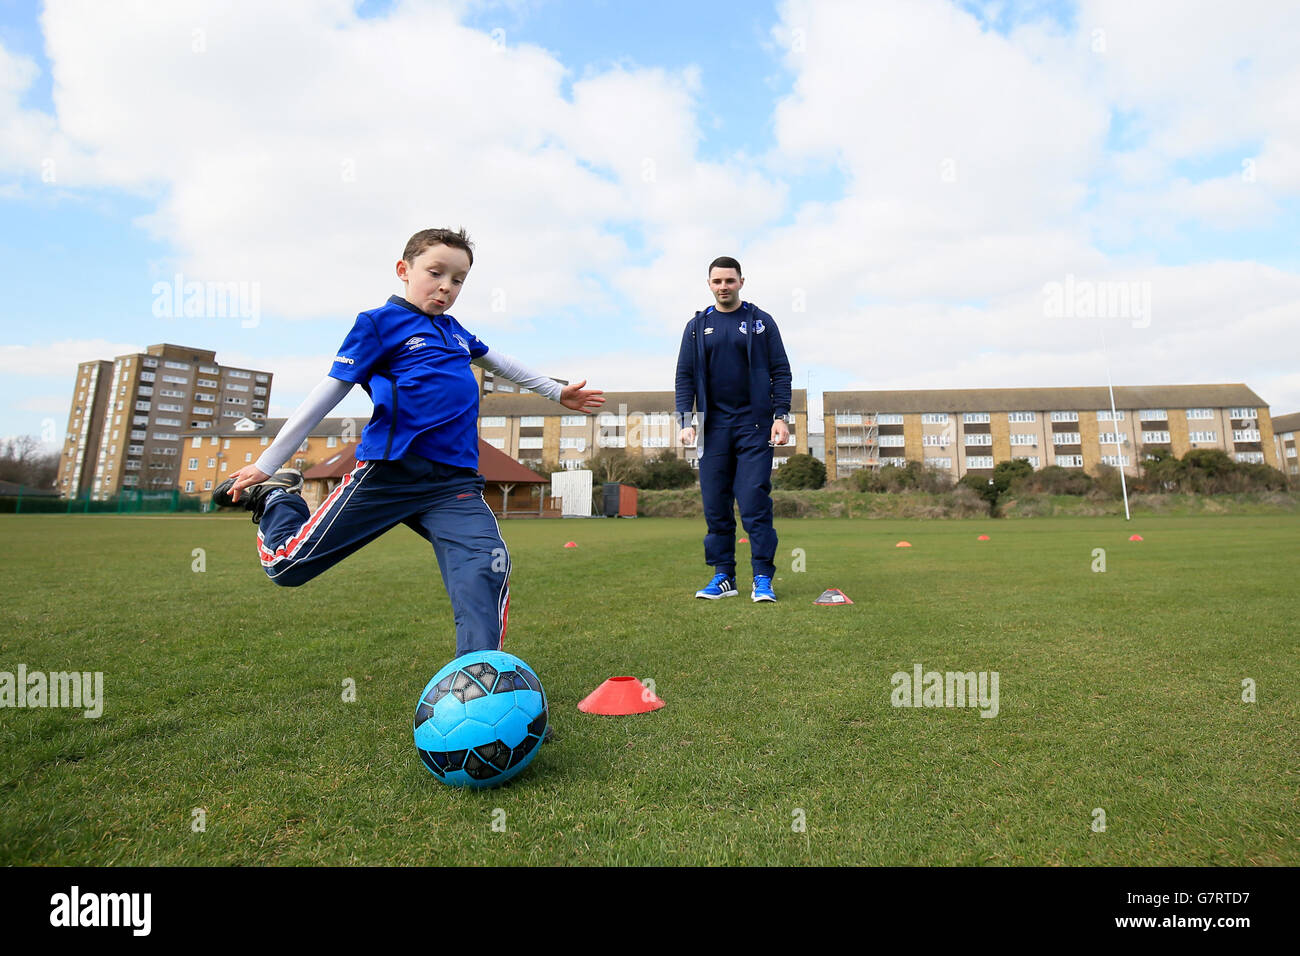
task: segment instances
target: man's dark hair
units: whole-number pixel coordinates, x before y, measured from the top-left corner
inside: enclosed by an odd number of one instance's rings
[[[402,257],[409,265],[424,251],[434,245],[441,244],[466,251],[472,267],[473,261],[472,245],[463,227],[457,231],[440,228],[426,229],[416,233],[407,242]]]
[[[743,277],[740,264],[736,259],[726,256],[716,258],[710,265],[707,273],[711,275],[713,268],[733,269],[737,272],[738,276]]]

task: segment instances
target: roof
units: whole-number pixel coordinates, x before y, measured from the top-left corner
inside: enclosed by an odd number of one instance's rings
[[[1081,410],[1101,410],[1111,407],[1107,387],[930,389],[879,391],[841,391],[824,393],[824,413],[829,415],[838,411],[904,413]],[[1248,407],[1267,408],[1267,403],[1244,384],[1125,386],[1114,386],[1116,409]]]
[[[1300,411],[1279,416],[1272,417],[1272,422],[1273,430],[1275,434],[1300,431]]]
[[[575,413],[540,395],[526,395],[490,393],[480,399],[480,415],[516,416],[523,415],[555,416]],[[605,391],[602,412],[618,413],[620,406],[626,406],[627,413],[673,413],[675,409],[675,393],[671,391]],[[792,389],[792,413],[807,413],[807,389]]]
[[[479,472],[489,483],[538,484],[548,484],[549,480],[530,470],[509,456],[478,438]],[[340,478],[352,471],[356,465],[355,451],[357,447],[355,443],[346,446],[330,457],[304,472],[304,480]]]

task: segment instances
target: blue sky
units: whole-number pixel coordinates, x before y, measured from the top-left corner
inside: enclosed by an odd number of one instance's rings
[[[166,6],[132,31],[94,7],[37,3],[0,0],[0,140],[1,436],[63,430],[75,363],[165,341],[217,349],[219,360],[256,364],[277,373],[272,414],[287,414],[323,371],[356,312],[397,291],[390,264],[411,226],[457,216],[481,236],[483,258],[457,316],[491,343],[548,372],[613,389],[671,388],[675,330],[707,301],[699,260],[727,252],[747,262],[747,292],[783,325],[800,387],[811,377],[814,389],[1098,384],[1104,374],[1089,333],[1064,335],[1043,325],[1041,288],[1065,275],[1150,281],[1159,304],[1152,330],[1108,326],[1117,383],[1246,381],[1280,414],[1300,409],[1300,374],[1295,371],[1300,184],[1286,161],[1300,145],[1296,118],[1281,107],[1294,74],[1277,6],[1251,22],[1225,5],[1222,22],[1168,23],[1107,1],[1065,2],[692,3],[532,2],[456,4],[449,19],[394,2],[339,3],[334,20],[288,1],[277,12],[197,1]],[[181,270],[189,279],[259,281],[264,303],[255,329],[219,316],[180,321],[152,315],[152,284]],[[288,28],[303,39],[271,65],[246,38]],[[329,171],[354,158],[361,173],[350,193],[329,185]],[[322,66],[312,44],[367,62],[369,69]],[[430,62],[394,50],[419,30],[427,31]],[[197,23],[204,32],[202,55],[158,47],[160,37],[188,44]],[[474,84],[466,91],[439,78],[450,62]],[[1098,23],[1108,32],[1105,56],[1087,53]],[[444,172],[425,189],[419,155]],[[509,310],[489,309],[492,291],[510,293]],[[365,413],[359,392],[340,412]],[[959,174],[940,180],[949,152]]]

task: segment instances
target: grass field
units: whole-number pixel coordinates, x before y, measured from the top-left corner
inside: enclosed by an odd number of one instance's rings
[[[3,517],[0,671],[103,671],[106,706],[99,720],[68,709],[0,709],[0,864],[914,864],[1295,865],[1300,862],[1297,729],[1300,725],[1300,515],[1008,521],[780,521],[776,606],[740,599],[704,603],[690,597],[706,580],[699,520],[519,521],[502,525],[515,565],[507,649],[528,661],[544,680],[558,737],[511,786],[483,792],[451,791],[423,769],[412,744],[411,721],[420,688],[453,653],[450,609],[428,544],[400,527],[303,589],[277,589],[259,571],[247,518]],[[999,672],[999,714],[988,720],[975,708],[892,708],[891,674],[924,670]],[[576,703],[609,675],[649,678],[668,706],[649,715],[606,719],[578,713]],[[811,604],[824,587],[841,587],[856,604],[828,609]],[[1093,572],[1094,548],[1105,549],[1106,572]],[[1243,702],[1244,679],[1255,681],[1257,701]],[[356,681],[356,702],[343,701],[344,680]],[[803,549],[806,571],[792,571],[794,548]]]

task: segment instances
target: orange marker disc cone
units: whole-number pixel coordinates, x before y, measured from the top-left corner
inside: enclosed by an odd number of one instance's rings
[[[746,538],[742,538],[738,539],[738,544],[746,544],[750,541]]]
[[[854,603],[851,599],[840,590],[832,588],[824,591],[820,597],[813,603],[816,605],[826,606],[843,605],[850,605]]]
[[[1140,542],[1144,540],[1141,535],[1135,534],[1128,539],[1131,541],[1135,541]]]
[[[990,540],[990,536],[986,534],[982,534],[978,536],[977,540],[981,541],[985,541]]]
[[[910,543],[906,541],[899,541],[895,547],[898,548],[909,548],[913,546]]]
[[[619,716],[651,712],[666,705],[650,688],[633,676],[616,676],[608,679],[578,704],[578,709],[583,712],[601,715]]]
[[[566,548],[577,548],[578,546],[575,541],[570,541],[565,543],[563,547]]]

